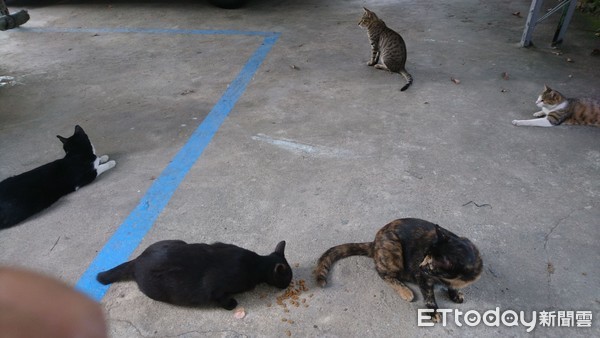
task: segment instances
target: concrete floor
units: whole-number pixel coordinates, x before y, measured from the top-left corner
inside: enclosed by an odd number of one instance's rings
[[[181,239],[191,242],[229,242],[266,254],[285,238],[289,263],[295,266],[295,280],[307,280],[306,306],[293,307],[287,312],[274,302],[280,291],[264,286],[238,297],[248,316],[236,320],[231,312],[216,308],[191,309],[172,306],[147,299],[132,282],[113,285],[101,300],[106,309],[111,337],[321,336],[326,337],[375,336],[526,336],[526,327],[446,325],[427,328],[417,327],[417,309],[423,307],[422,296],[410,304],[402,300],[376,275],[370,259],[352,257],[335,265],[327,289],[318,289],[310,274],[319,255],[331,246],[350,241],[370,241],[381,226],[399,217],[420,217],[437,223],[477,243],[486,268],[480,281],[465,289],[465,304],[454,304],[441,292],[436,293],[439,307],[484,312],[491,309],[525,311],[529,321],[532,311],[593,311],[592,328],[536,327],[535,336],[600,336],[599,315],[600,129],[589,127],[522,128],[512,126],[510,120],[528,118],[537,110],[534,103],[545,82],[569,96],[599,96],[600,57],[590,55],[600,44],[589,18],[576,14],[560,51],[548,48],[558,19],[553,17],[536,28],[533,49],[518,48],[530,1],[270,1],[253,1],[241,10],[222,10],[201,2],[67,2],[10,9],[28,8],[32,19],[23,28],[0,33],[0,75],[13,76],[17,84],[0,88],[0,179],[64,156],[55,134],[69,136],[77,123],[87,131],[99,154],[109,154],[118,165],[88,186],[66,197],[45,212],[0,234],[0,263],[40,270],[75,286],[112,235],[130,215],[219,100],[264,40],[263,35],[232,34],[157,34],[143,29],[223,30],[281,33],[212,140],[186,176],[139,245],[125,242],[136,255],[155,240]],[[407,67],[416,80],[406,92],[399,91],[404,79],[366,66],[370,54],[367,34],[356,25],[365,5],[405,37],[409,54]],[[117,33],[103,28],[126,28],[133,32]]]

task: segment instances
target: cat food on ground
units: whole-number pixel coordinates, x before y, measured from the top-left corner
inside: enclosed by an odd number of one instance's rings
[[[302,294],[310,289],[306,285],[306,281],[302,279],[296,281],[292,281],[284,293],[276,298],[276,303],[283,308],[283,312],[287,314],[291,312],[290,311],[287,306],[289,302],[289,304],[294,307],[300,307],[301,303],[306,309],[308,307],[307,298],[305,297],[301,297]],[[295,321],[284,316],[281,321],[291,325],[295,324]],[[286,333],[287,336],[291,336],[291,331],[287,330]],[[312,293],[309,298],[313,296]]]
[[[290,284],[286,289],[283,294],[277,297],[276,300],[277,304],[283,307],[285,312],[285,310],[288,310],[286,302],[287,300],[291,306],[292,305],[295,307],[299,307],[302,300],[300,297],[301,294],[309,290],[306,284],[305,280],[301,279],[297,281],[291,281]],[[304,304],[306,300],[304,297]]]

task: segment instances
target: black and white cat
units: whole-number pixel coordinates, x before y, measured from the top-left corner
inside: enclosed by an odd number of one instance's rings
[[[66,153],[65,157],[18,175],[10,177],[0,183],[0,229],[8,228],[47,208],[60,198],[90,183],[99,175],[116,165],[115,160],[108,161],[108,155],[97,157],[93,146],[83,129],[77,124],[74,134],[68,138],[57,136],[63,144],[63,148]]]
[[[253,289],[257,284],[264,283],[282,289],[287,288],[293,277],[293,272],[284,255],[285,241],[281,241],[272,253],[265,256],[259,255],[254,252],[231,244],[217,243],[210,244],[200,243],[189,243],[179,240],[163,240],[149,246],[136,258],[97,275],[97,280],[104,285],[133,279],[143,293],[152,299],[177,305],[197,306],[215,303],[228,310],[234,309],[238,304],[233,295]]]

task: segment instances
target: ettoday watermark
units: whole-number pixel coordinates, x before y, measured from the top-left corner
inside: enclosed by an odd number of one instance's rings
[[[481,313],[475,310],[471,310],[464,312],[457,309],[438,309],[437,311],[441,317],[441,325],[445,327],[449,321],[448,314],[453,313],[454,324],[459,327],[465,325],[471,327],[477,326],[482,324],[491,327],[498,327],[501,325],[508,327],[522,326],[526,328],[526,332],[530,332],[535,329],[538,325],[544,327],[592,327],[592,311],[532,311],[530,316],[523,311],[518,311],[509,310],[501,311],[499,307],[494,308]],[[434,309],[418,309],[418,326],[433,326],[436,324],[430,320]]]

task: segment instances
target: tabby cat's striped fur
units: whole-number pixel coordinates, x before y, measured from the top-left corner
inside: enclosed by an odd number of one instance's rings
[[[600,100],[588,98],[567,98],[557,91],[552,89],[544,85],[544,90],[537,100],[535,104],[543,110],[532,114],[537,119],[521,120],[513,120],[512,124],[516,126],[529,126],[550,127],[562,124],[571,125],[587,125],[600,127]]]
[[[483,265],[478,251],[474,244],[466,238],[460,237],[449,231],[437,225],[421,219],[407,218],[396,220],[386,225],[378,231],[373,242],[341,244],[328,249],[319,259],[315,272],[317,283],[323,287],[327,284],[327,276],[332,265],[338,260],[355,255],[372,257],[375,263],[375,268],[381,278],[386,282],[406,301],[413,301],[414,295],[412,291],[404,282],[413,282],[418,284],[428,308],[437,310],[437,305],[434,294],[434,284],[439,283],[447,286],[450,299],[457,303],[462,303],[464,299],[462,293],[458,290],[476,281],[481,274]],[[434,312],[432,318],[436,321],[440,319],[439,313]]]
[[[359,22],[359,26],[367,29],[372,51],[371,58],[367,65],[380,69],[400,74],[406,79],[407,84],[401,88],[401,92],[405,90],[412,84],[413,80],[412,76],[406,71],[405,66],[407,55],[406,46],[404,41],[400,34],[389,28],[386,25],[375,13],[363,7],[365,12]]]

